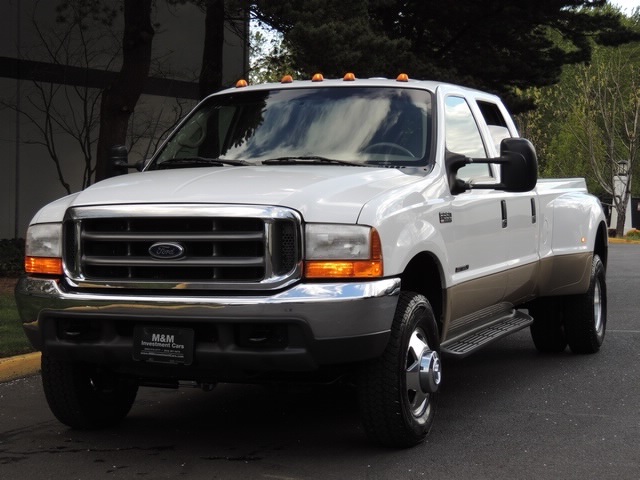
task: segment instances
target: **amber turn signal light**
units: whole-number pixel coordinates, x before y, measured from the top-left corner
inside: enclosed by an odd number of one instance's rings
[[[61,258],[51,257],[35,257],[27,256],[25,259],[25,269],[26,273],[35,274],[58,275],[63,275],[62,261]]]
[[[373,278],[382,276],[382,262],[378,260],[358,260],[354,261],[309,261],[305,262],[305,270],[304,274],[306,278],[317,279],[346,278]]]

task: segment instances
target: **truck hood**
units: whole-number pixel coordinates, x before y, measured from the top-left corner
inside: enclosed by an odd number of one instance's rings
[[[420,176],[406,174],[397,169],[361,167],[304,165],[293,165],[270,166],[215,167],[153,171],[119,176],[100,182],[69,198],[71,206],[162,203],[225,204],[243,204],[283,206],[298,210],[308,222],[356,223],[361,210],[368,201],[388,190],[419,181]]]

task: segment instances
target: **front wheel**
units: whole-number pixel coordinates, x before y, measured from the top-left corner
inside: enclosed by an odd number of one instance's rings
[[[394,447],[410,447],[423,441],[431,428],[434,420],[439,386],[441,381],[442,371],[438,330],[432,309],[427,299],[421,295],[409,292],[401,292],[391,330],[391,335],[388,346],[382,356],[366,365],[361,375],[359,389],[359,400],[363,426],[368,436],[382,445]]]
[[[42,377],[43,387],[46,399],[52,412],[59,421],[70,427],[78,429],[94,429],[114,425],[124,418],[130,410],[137,394],[138,385],[116,374],[93,365],[61,360],[42,353]]]
[[[607,303],[605,269],[598,255],[593,255],[589,289],[583,294],[565,297],[564,310],[565,328],[570,349],[575,353],[594,353],[598,351],[603,342],[606,330],[607,312]]]

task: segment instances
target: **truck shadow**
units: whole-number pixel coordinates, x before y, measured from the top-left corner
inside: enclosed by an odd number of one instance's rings
[[[344,452],[393,452],[379,447],[367,440],[359,422],[355,386],[345,385],[292,387],[288,386],[274,387],[222,384],[209,393],[187,388],[176,390],[142,388],[130,414],[120,425],[105,432],[79,432],[68,430],[66,435],[85,442],[96,442],[106,449],[113,442],[123,448],[143,449],[149,455],[167,455],[175,449],[185,450],[204,460],[253,461],[262,459],[282,450],[314,448],[327,454],[340,455]],[[444,359],[444,377],[435,426],[428,440],[431,447],[446,448],[463,429],[468,429],[469,418],[489,418],[497,413],[532,408],[545,403],[545,394],[556,394],[568,372],[579,371],[596,360],[594,356],[576,356],[567,352],[555,355],[541,355],[535,349],[527,333],[522,332],[506,338],[467,358],[460,360]]]

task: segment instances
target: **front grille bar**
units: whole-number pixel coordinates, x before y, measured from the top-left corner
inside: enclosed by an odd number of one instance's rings
[[[264,257],[238,258],[222,258],[218,259],[214,257],[210,259],[192,259],[170,260],[161,260],[155,259],[150,261],[146,258],[136,257],[93,257],[86,257],[83,262],[85,265],[106,266],[118,266],[127,267],[144,266],[157,267],[161,266],[170,267],[264,267]]]
[[[154,242],[159,241],[226,241],[230,242],[237,241],[263,241],[265,237],[264,232],[254,233],[246,233],[242,232],[232,233],[200,233],[196,234],[176,233],[138,233],[132,232],[124,233],[102,232],[82,232],[82,240],[107,241],[120,241],[124,242],[149,240]]]

